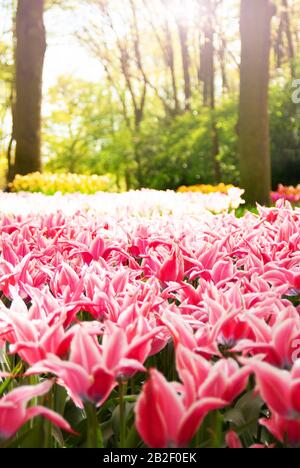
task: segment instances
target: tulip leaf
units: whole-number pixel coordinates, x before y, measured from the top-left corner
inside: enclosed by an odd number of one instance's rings
[[[23,435],[21,440],[21,442],[19,438],[17,445],[19,448],[43,448],[44,438],[43,423],[40,419],[34,426],[34,427],[24,434]]]

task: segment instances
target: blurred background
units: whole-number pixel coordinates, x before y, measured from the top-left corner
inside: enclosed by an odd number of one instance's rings
[[[239,0],[77,0],[0,0],[0,163],[1,185],[5,187],[7,174],[11,180],[16,173],[34,172],[42,167],[46,172],[108,175],[113,177],[116,188],[121,190],[144,187],[159,189],[175,189],[182,185],[227,183],[240,184],[238,148],[239,131],[238,126],[240,86],[241,51],[240,23],[241,5]],[[272,183],[274,189],[279,183],[298,184],[300,176],[300,106],[292,99],[293,87],[300,76],[299,59],[300,29],[300,0],[274,0],[270,40],[270,74],[268,78]],[[23,143],[32,156],[28,169],[21,164],[13,170],[17,139],[12,117],[15,111],[15,122],[28,120],[40,106],[42,111],[41,132],[41,151],[30,148],[30,139]],[[22,38],[25,23],[39,25],[34,44],[40,45],[45,32],[47,46],[29,50]],[[42,69],[42,97],[30,87]],[[258,5],[257,20],[261,17]],[[15,76],[18,65],[20,76]],[[22,88],[26,99],[22,101]],[[19,102],[16,108],[19,88]]]

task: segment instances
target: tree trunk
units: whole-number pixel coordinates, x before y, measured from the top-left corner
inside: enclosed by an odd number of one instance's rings
[[[210,109],[211,123],[212,160],[213,162],[215,184],[221,182],[221,167],[218,159],[219,151],[219,141],[216,118],[215,117],[215,110],[216,106],[215,101],[215,56],[214,39],[213,16],[213,7],[211,3],[208,3],[207,8],[207,18],[204,27],[204,43],[201,47],[200,52],[200,77],[203,83],[203,104]]]
[[[7,168],[6,179],[7,185],[6,190],[9,191],[10,189],[9,184],[13,181],[14,177],[14,164],[15,152],[13,149],[15,141],[15,128],[14,130],[15,123],[15,119],[14,115],[15,111],[16,95],[16,71],[14,66],[10,87],[10,100],[9,98],[12,120],[12,124],[11,135],[7,149]],[[12,33],[13,53],[14,59],[16,52],[16,16],[15,12],[16,10],[16,6],[14,1],[12,1],[10,7],[10,12],[12,19]]]
[[[291,73],[292,78],[295,78],[296,73],[295,66],[295,55],[293,39],[291,29],[290,19],[289,8],[288,0],[281,0],[281,10],[279,26],[277,34],[277,38],[275,44],[276,64],[279,69],[287,55],[289,61]],[[287,47],[285,47],[284,36],[286,36],[287,43]]]
[[[179,104],[177,84],[176,78],[175,63],[175,57],[172,40],[171,32],[169,26],[167,19],[164,27],[165,31],[166,43],[165,47],[165,51],[166,63],[170,71],[173,94],[174,100],[174,111],[176,115],[179,114],[180,108],[180,104]]]
[[[208,18],[204,27],[204,42],[201,46],[200,53],[200,76],[203,83],[203,102],[204,106],[211,106],[212,97],[214,94],[214,56],[213,35],[213,31],[211,22]]]
[[[226,55],[227,44],[224,35],[221,39],[221,46],[218,52],[222,79],[222,89],[223,93],[229,92],[230,88],[227,76],[226,61],[227,58]]]
[[[42,91],[42,79],[44,59],[46,48],[46,34],[43,20],[44,6],[44,0],[19,0],[18,3],[16,19],[16,52],[15,56],[16,64],[16,102],[14,116],[14,137],[16,141],[16,151],[14,169],[14,174],[26,174],[32,172],[41,170],[41,113]]]
[[[182,62],[184,81],[185,110],[188,111],[191,107],[191,87],[190,64],[190,56],[188,44],[188,28],[186,24],[186,20],[181,18],[177,20],[177,25],[179,36],[180,45]]]
[[[271,19],[275,9],[269,0],[241,0],[241,42],[242,46],[241,57],[240,100],[240,110],[238,130],[239,134],[240,167],[241,175],[241,185],[246,191],[246,201],[250,204],[260,203],[268,205],[270,201],[271,179],[271,169],[269,133],[268,98],[271,25]]]
[[[15,132],[14,125],[15,121],[14,117],[15,109],[15,77],[14,75],[11,85],[10,106],[12,118],[12,125],[11,138],[10,138],[7,150],[7,172],[6,177],[8,185],[13,181],[14,177],[14,159],[13,148],[15,140]]]
[[[294,78],[296,74],[295,65],[294,60],[295,62],[295,56],[293,40],[291,30],[290,18],[289,11],[289,7],[288,0],[282,0],[283,7],[284,11],[283,10],[285,29],[287,38],[288,48],[288,55],[290,66],[292,78]]]

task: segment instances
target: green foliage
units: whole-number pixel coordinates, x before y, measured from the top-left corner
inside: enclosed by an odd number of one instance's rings
[[[173,119],[158,119],[144,129],[139,141],[139,150],[141,154],[144,184],[148,187],[159,189],[171,188],[175,189],[181,185],[191,185],[195,183],[215,183],[214,176],[212,155],[212,145],[210,136],[212,116],[207,108],[202,108],[197,111],[180,115]],[[234,105],[230,102],[223,102],[216,112],[216,119],[220,122],[218,126],[220,149],[219,157],[222,169],[222,181],[227,182],[237,183],[236,158],[235,113]]]
[[[272,166],[273,176],[273,188],[275,189],[279,183],[286,185],[296,185],[299,183],[300,165],[300,104],[295,104],[292,100],[292,95],[293,91],[291,79],[283,77],[280,81],[275,83],[271,88],[270,97],[270,117],[271,139]]]
[[[44,154],[46,162],[46,169],[52,171],[65,171],[88,174],[100,174],[111,173],[115,174],[120,188],[124,188],[124,180],[127,180],[127,188],[145,186],[157,189],[176,188],[181,185],[191,185],[195,183],[214,183],[211,134],[212,116],[209,109],[202,107],[195,111],[172,117],[157,117],[151,108],[147,114],[139,132],[134,132],[128,128],[113,96],[96,84],[73,80],[69,76],[60,79],[57,85],[50,91],[49,106],[55,106],[45,120],[44,141]],[[220,149],[219,157],[222,170],[222,181],[230,183],[238,183],[237,158],[237,136],[235,130],[237,109],[234,100],[224,100],[217,109],[214,117],[217,121]]]
[[[102,173],[102,168],[99,156],[107,139],[111,137],[114,116],[117,112],[112,105],[110,97],[107,92],[95,84],[73,79],[67,76],[59,79],[57,85],[50,90],[48,98],[49,114],[45,117],[44,128],[44,157],[46,169],[52,171],[67,171],[73,173]]]
[[[238,116],[238,105],[236,96],[224,99],[219,104],[213,117],[209,109],[197,105],[201,96],[195,97],[193,111],[174,116],[157,116],[154,109],[155,103],[147,111],[139,132],[134,132],[126,125],[115,96],[106,89],[95,84],[73,79],[69,77],[62,77],[49,94],[49,112],[44,124],[44,156],[46,169],[53,172],[70,172],[88,174],[102,174],[111,173],[115,175],[119,189],[145,186],[157,189],[176,188],[181,185],[192,185],[196,183],[214,183],[211,135],[212,117],[216,120],[219,143],[219,157],[223,183],[239,184],[238,156],[236,127]],[[271,146],[273,169],[273,182],[274,188],[278,183],[293,184],[299,183],[300,163],[300,108],[292,102],[291,80],[285,76],[279,81],[272,83],[270,91],[270,110]]]

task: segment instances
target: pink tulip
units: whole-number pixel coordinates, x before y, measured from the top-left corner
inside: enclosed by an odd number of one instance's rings
[[[228,431],[226,435],[226,441],[228,448],[233,449],[242,449],[243,447],[241,442],[236,432],[234,431]]]
[[[170,256],[168,256],[161,267],[159,272],[158,277],[164,284],[171,281],[178,282],[182,280],[184,275],[184,268],[182,256],[179,250],[174,249]]]
[[[189,407],[186,407],[181,396],[177,393],[173,384],[166,381],[162,374],[154,369],[150,370],[150,377],[144,386],[142,392],[139,397],[135,408],[137,429],[144,442],[150,447],[157,448],[187,447],[191,440],[204,419],[209,412],[223,407],[226,403],[219,399],[215,398],[206,398],[196,402]]]
[[[2,336],[10,345],[10,353],[17,354],[26,362],[30,365],[34,364],[45,358],[48,353],[63,355],[68,351],[71,340],[75,330],[72,329],[66,332],[63,325],[65,318],[63,314],[61,319],[55,319],[57,311],[53,309],[53,315],[45,316],[45,307],[42,312],[36,310],[36,303],[28,310],[23,300],[13,292],[14,299],[9,310],[4,310],[0,316],[0,320],[3,326]]]
[[[0,399],[0,440],[6,440],[10,438],[29,420],[37,416],[44,416],[57,426],[68,432],[73,432],[71,427],[64,418],[47,408],[40,406],[35,406],[26,408],[28,402],[34,398],[44,395],[49,392],[53,384],[51,381],[46,381],[38,385],[18,387]]]
[[[235,400],[246,388],[250,372],[246,366],[242,368],[232,359],[222,359],[213,365],[208,362],[202,357],[194,353],[181,345],[179,345],[176,352],[176,357],[177,369],[180,377],[183,382],[186,389],[186,395],[189,399],[190,404],[194,400],[199,400],[211,397],[221,399],[229,404]]]
[[[103,404],[117,385],[144,371],[146,359],[157,354],[157,362],[162,363],[161,351],[173,339],[180,383],[168,383],[158,371],[152,370],[137,404],[137,425],[144,442],[152,446],[186,446],[210,408],[233,405],[246,389],[251,369],[256,376],[258,390],[269,409],[270,417],[260,421],[279,441],[294,446],[299,444],[300,404],[299,399],[300,304],[292,305],[300,290],[300,211],[281,199],[273,208],[258,207],[258,216],[249,213],[239,219],[230,214],[214,216],[203,209],[204,199],[196,194],[181,195],[143,191],[121,195],[101,194],[91,198],[79,195],[48,198],[37,195],[0,195],[2,211],[0,215],[0,341],[1,353],[15,353],[23,361],[33,367],[27,373],[52,373],[81,408],[87,401],[99,406]],[[218,195],[216,202],[208,198],[217,211],[228,210],[228,199]],[[229,446],[239,446],[238,436],[231,431],[227,436]],[[14,202],[13,214],[5,215],[6,206],[10,208]],[[88,313],[93,321],[83,319]]]
[[[28,375],[48,372],[54,374],[59,378],[59,382],[66,388],[74,401],[78,406],[83,407],[85,402],[91,402],[100,407],[106,400],[117,383],[122,380],[126,380],[132,376],[137,372],[143,372],[145,369],[142,363],[151,348],[149,342],[157,331],[154,331],[140,339],[132,342],[132,344],[128,345],[124,331],[117,327],[111,325],[111,330],[105,333],[102,346],[100,346],[95,338],[91,336],[87,329],[81,327],[77,329],[72,340],[70,350],[70,356],[68,361],[64,361],[53,355],[49,354],[46,359],[41,361],[33,366],[27,373]]]
[[[171,334],[173,338],[175,346],[176,348],[180,344],[192,350],[194,350],[197,346],[197,342],[193,332],[192,328],[186,320],[179,314],[167,309],[163,314],[161,318],[161,322],[167,327]]]
[[[81,255],[83,259],[83,261],[89,265],[93,260],[99,260],[100,257],[102,257],[105,251],[105,244],[104,240],[100,237],[97,237],[91,241],[90,238],[90,245],[89,249],[84,243],[80,246],[77,248],[72,249],[70,253],[70,258],[77,255]]]
[[[154,252],[150,251],[143,261],[142,266],[146,276],[150,277],[154,275],[165,285],[170,282],[179,282],[183,280],[184,274],[184,263],[182,254],[179,248],[174,246],[171,252],[169,251],[170,247],[168,244],[169,249],[162,247],[163,242],[159,242],[160,249],[158,249]]]
[[[133,336],[122,329],[118,327],[112,322],[106,322],[106,330],[103,337],[102,347],[103,361],[106,367],[113,370],[116,381],[125,380],[131,377],[137,372],[144,372],[145,370],[143,364],[150,354],[153,338],[159,333],[161,329],[157,327],[150,331],[146,330],[144,334],[137,333]],[[135,331],[139,331],[137,327]]]
[[[252,322],[256,337],[254,341],[248,340],[242,341],[235,347],[235,351],[239,352],[243,351],[244,354],[255,355],[263,355],[265,361],[277,367],[284,369],[288,369],[292,367],[294,362],[294,356],[297,351],[295,344],[300,343],[300,323],[299,314],[293,309],[291,309],[291,318],[287,314],[287,319],[281,314],[275,324],[271,327],[266,324],[265,321],[257,319],[253,316],[248,318],[249,326]]]
[[[59,297],[63,298],[65,302],[74,302],[80,300],[82,296],[83,292],[83,280],[79,278],[79,277],[72,267],[66,263],[62,263],[61,267],[58,267],[55,273],[52,277],[50,281],[50,287],[55,297]]]
[[[28,254],[15,266],[11,264],[3,259],[0,262],[0,289],[6,297],[11,297],[10,293],[11,287],[20,287],[23,296],[27,297],[22,290],[22,283],[26,284],[33,285],[33,280],[29,270],[29,264],[31,260],[31,254]]]
[[[242,449],[243,447],[239,437],[236,432],[231,430],[227,432],[226,437],[226,443],[229,449]],[[252,449],[261,449],[274,448],[274,445],[272,445],[254,444],[249,447]]]
[[[278,414],[274,413],[269,420],[265,418],[260,420],[260,424],[267,428],[270,433],[279,441],[284,444],[288,443],[292,447],[300,447],[300,419],[289,419],[282,417]]]
[[[295,362],[293,369],[289,372],[284,370],[280,370],[266,363],[254,359],[249,362],[249,367],[252,369],[256,376],[259,392],[266,403],[272,411],[279,414],[284,417],[290,417],[294,415],[300,414],[300,393],[296,393],[300,388],[300,361]]]
[[[272,416],[270,420],[263,419],[260,423],[268,428],[273,435],[280,441],[286,440],[292,445],[300,445],[300,360],[296,362],[291,372],[279,370],[268,364],[255,360],[251,360],[249,365],[255,374],[257,381],[257,387],[263,399],[272,412]]]
[[[79,329],[75,335],[72,342],[69,362],[59,359],[56,355],[49,354],[46,359],[41,361],[33,366],[27,372],[28,375],[44,373],[50,373],[56,375],[59,379],[58,383],[64,386],[68,391],[71,397],[78,406],[82,408],[85,402],[91,402],[99,406],[106,400],[116,384],[113,373],[107,369],[103,364],[101,350],[94,339],[82,329]]]

